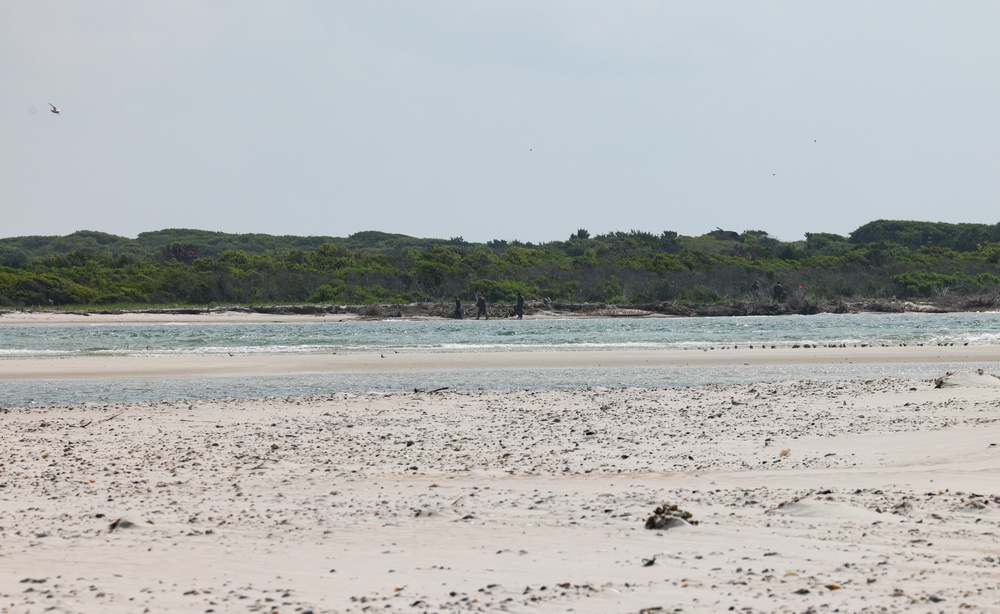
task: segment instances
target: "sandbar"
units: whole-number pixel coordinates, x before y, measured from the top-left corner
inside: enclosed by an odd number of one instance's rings
[[[448,352],[431,353],[418,352],[258,355],[161,356],[151,352],[149,356],[87,357],[0,360],[0,380],[144,377],[195,377],[324,373],[368,373],[431,370],[581,368],[675,366],[872,364],[907,363],[964,363],[982,365],[1000,361],[1000,347],[988,345],[959,346],[766,348],[762,346],[707,350],[542,351]]]

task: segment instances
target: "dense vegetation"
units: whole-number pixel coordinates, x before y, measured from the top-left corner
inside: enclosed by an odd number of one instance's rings
[[[378,232],[360,232],[344,238],[238,234],[176,229],[143,233],[134,239],[86,230],[65,236],[0,238],[0,306],[181,304],[186,305],[288,303],[347,304],[441,302],[482,292],[492,302],[511,302],[519,291],[531,300],[545,298],[556,302],[626,304],[674,302],[713,303],[736,300],[768,302],[870,299],[936,299],[946,295],[970,296],[997,295],[1000,290],[1000,226],[880,220],[864,225],[846,237],[828,233],[808,233],[804,241],[780,242],[763,231],[714,231],[698,237],[631,231],[592,236],[582,228],[563,241],[535,244],[498,240],[479,245],[461,239],[424,239]],[[784,296],[773,292],[782,283]]]

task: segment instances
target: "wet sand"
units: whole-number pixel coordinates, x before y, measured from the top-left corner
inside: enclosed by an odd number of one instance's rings
[[[0,610],[14,612],[431,612],[850,611],[1000,611],[1000,379],[969,368],[938,389],[932,381],[881,380],[824,382],[800,381],[681,389],[337,394],[309,397],[10,408],[2,415],[0,491]],[[646,529],[656,507],[666,504],[689,518]],[[742,350],[679,353],[690,359],[743,360]],[[816,349],[816,355],[861,358],[866,350]],[[573,352],[571,357],[505,355],[503,360],[583,360]],[[366,358],[372,366],[410,358]],[[787,350],[800,362],[813,351]]]

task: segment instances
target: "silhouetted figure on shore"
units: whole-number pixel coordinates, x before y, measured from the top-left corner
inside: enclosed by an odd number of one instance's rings
[[[780,282],[774,286],[773,291],[773,297],[775,301],[780,302],[784,301],[786,296],[785,291]]]
[[[485,319],[488,319],[487,306],[486,301],[484,297],[481,293],[477,293],[476,298],[477,314],[476,319],[479,320],[481,316],[485,316]]]
[[[518,292],[517,296],[517,300],[515,308],[515,313],[518,319],[523,319],[524,307],[524,298],[521,292]]]
[[[454,319],[462,319],[463,316],[462,311],[462,307],[460,299],[456,295],[455,299],[455,309],[453,315]]]

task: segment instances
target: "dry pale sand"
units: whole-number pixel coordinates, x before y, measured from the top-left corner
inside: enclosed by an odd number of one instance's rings
[[[1000,379],[970,367],[937,389],[932,381],[791,382],[681,389],[591,389],[568,392],[458,392],[333,395],[293,398],[8,408],[0,418],[0,612],[641,612],[765,612],[1000,611]],[[655,508],[666,503],[692,516],[659,529],[645,528]]]

